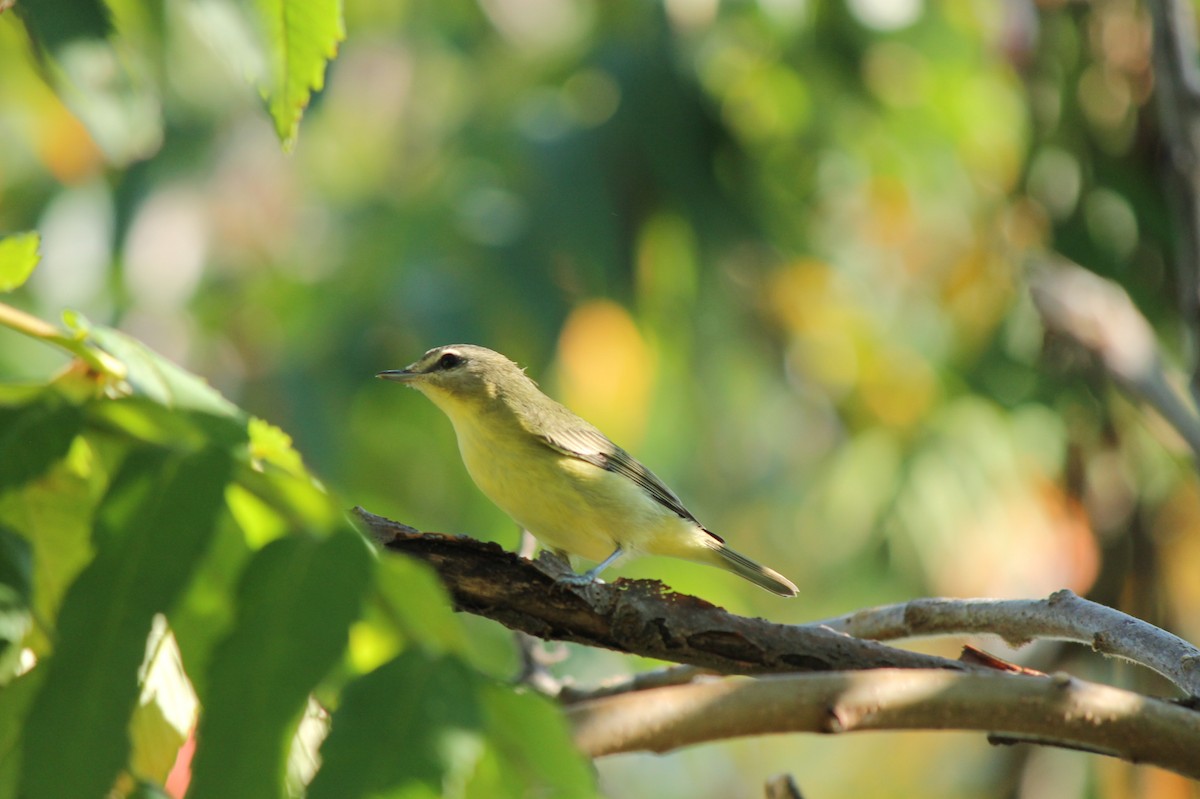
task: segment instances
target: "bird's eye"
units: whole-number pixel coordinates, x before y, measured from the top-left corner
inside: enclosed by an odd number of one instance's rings
[[[439,368],[446,370],[451,369],[463,363],[463,358],[457,354],[451,352],[447,352],[440,357],[438,361]]]

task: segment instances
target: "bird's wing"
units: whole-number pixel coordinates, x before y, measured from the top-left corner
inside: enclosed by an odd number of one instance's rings
[[[662,481],[643,465],[597,430],[583,428],[550,435],[541,436],[543,442],[552,449],[563,454],[592,464],[606,470],[629,478],[655,500],[681,517],[702,526],[683,505],[681,501]]]

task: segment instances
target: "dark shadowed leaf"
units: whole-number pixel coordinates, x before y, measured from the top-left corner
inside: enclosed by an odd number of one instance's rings
[[[488,682],[480,693],[485,715],[489,743],[499,754],[498,784],[487,792],[473,791],[477,795],[499,796],[503,792],[515,798],[532,794],[559,797],[586,797],[595,795],[591,765],[571,743],[569,730],[559,708],[543,696],[516,693],[511,687]]]
[[[480,678],[453,656],[431,656],[413,648],[345,687],[341,706],[332,718],[331,732],[320,752],[323,765],[309,787],[308,799],[350,799],[401,792],[415,784],[423,784],[437,794],[448,773],[474,764],[454,762],[466,756],[472,760],[475,747],[461,747],[462,736],[479,737],[482,719],[478,697]]]
[[[32,558],[30,545],[22,536],[0,524],[0,685],[8,682],[15,672],[21,642],[29,628],[32,591]]]
[[[31,34],[43,48],[53,51],[69,43],[83,39],[104,40],[111,31],[111,20],[106,4],[100,0],[21,0],[17,8]]]
[[[222,450],[207,449],[184,455],[139,450],[128,457],[97,511],[95,534],[96,556],[70,587],[59,615],[57,644],[51,658],[38,669],[49,669],[28,720],[20,788],[25,796],[99,796],[109,789],[129,752],[128,723],[138,694],[137,674],[154,614],[166,611],[185,586],[211,534],[231,468],[230,456]]]
[[[35,401],[16,406],[0,406],[0,491],[40,476],[55,462],[66,454],[82,423],[82,414],[79,408],[52,390],[46,390]]]
[[[0,799],[16,799],[22,752],[21,745],[25,722],[34,699],[41,687],[46,670],[38,666],[13,681],[0,692]]]
[[[199,724],[190,798],[282,796],[287,750],[311,690],[336,662],[346,646],[349,626],[358,614],[370,577],[370,553],[360,536],[348,530],[339,530],[322,541],[301,534],[276,540],[260,550],[248,564],[238,590],[236,623],[228,638],[214,651],[208,682],[206,709]]]

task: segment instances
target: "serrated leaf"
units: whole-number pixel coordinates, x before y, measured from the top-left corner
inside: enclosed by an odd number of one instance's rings
[[[190,799],[237,796],[269,797],[282,796],[288,748],[310,693],[345,650],[349,626],[358,615],[370,575],[370,552],[359,536],[343,528],[321,541],[301,534],[277,540],[261,549],[247,566],[239,586],[237,618],[233,630],[214,652],[208,683],[206,708],[198,728]]]
[[[279,138],[287,147],[295,139],[300,119],[309,102],[312,92],[323,88],[326,64],[336,55],[338,45],[345,37],[340,0],[256,0],[255,5],[264,33],[269,65],[266,85],[262,87]]]
[[[34,401],[18,406],[0,407],[0,492],[38,477],[54,463],[64,457],[82,425],[82,413],[79,407],[69,402],[52,390],[46,390]]]
[[[412,648],[372,672],[348,684],[342,694],[342,703],[332,718],[331,731],[321,749],[322,766],[308,788],[307,799],[352,799],[406,793],[416,784],[422,784],[437,794],[449,773],[473,766],[473,757],[462,745],[462,735],[478,736],[482,722],[478,694],[481,678],[452,656],[431,656]],[[465,754],[472,762],[461,762]]]
[[[138,672],[154,614],[165,612],[185,586],[211,534],[231,469],[230,455],[216,448],[183,455],[141,449],[128,457],[98,509],[94,538],[98,553],[69,589],[59,615],[57,644],[51,658],[40,667],[49,669],[26,725],[20,792],[27,796],[101,796],[108,790],[129,755],[128,723],[138,694]]]
[[[27,232],[0,238],[0,293],[11,292],[25,283],[40,259],[39,252],[40,238],[37,232]]]

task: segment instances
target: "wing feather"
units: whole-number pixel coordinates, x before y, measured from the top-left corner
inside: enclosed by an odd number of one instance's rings
[[[597,430],[582,428],[540,437],[547,446],[560,453],[592,464],[605,470],[625,476],[639,486],[652,498],[681,517],[702,526],[683,505],[680,499],[651,471]]]

